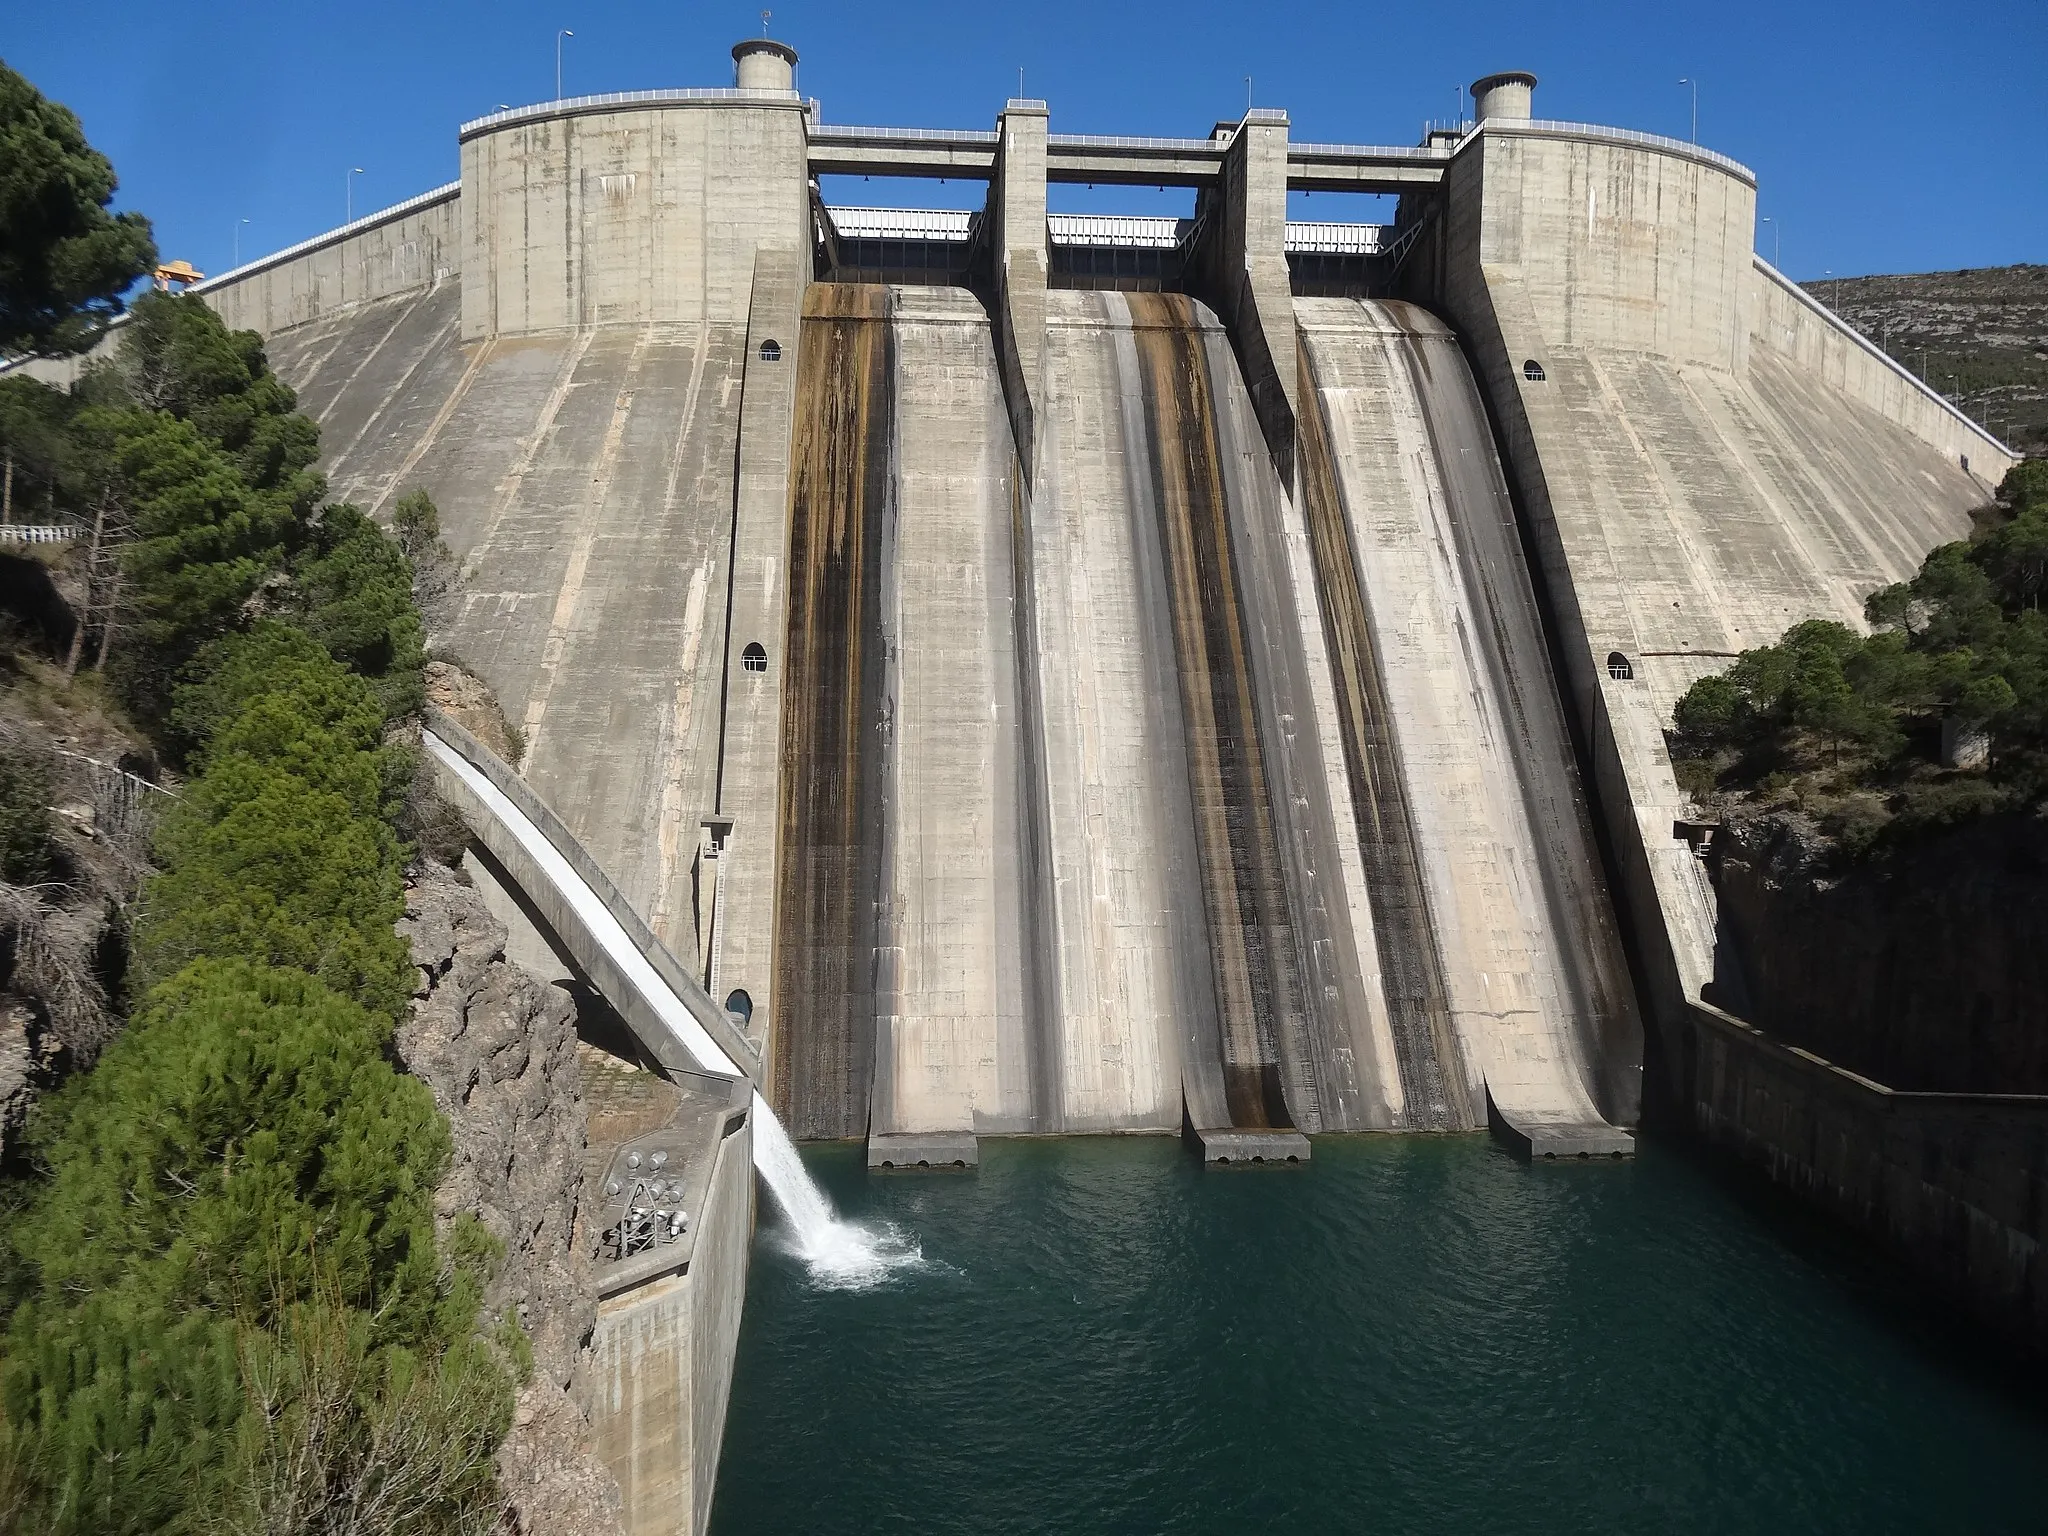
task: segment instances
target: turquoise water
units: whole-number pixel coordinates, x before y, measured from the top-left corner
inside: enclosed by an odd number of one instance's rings
[[[819,1291],[783,1249],[770,1213],[758,1238],[712,1525],[719,1536],[770,1533],[1515,1532],[2041,1531],[2048,1522],[2048,1409],[1977,1337],[1955,1333],[1856,1244],[1680,1154],[1650,1143],[1633,1164],[1529,1168],[1477,1137],[1319,1139],[1310,1168],[1208,1172],[1168,1138],[985,1142],[977,1175],[868,1177],[854,1148],[806,1156],[844,1212],[904,1229],[926,1260],[867,1292]]]

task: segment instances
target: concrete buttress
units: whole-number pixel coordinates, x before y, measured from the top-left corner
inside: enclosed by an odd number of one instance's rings
[[[1045,311],[1049,251],[1046,168],[1048,115],[1044,102],[1011,100],[998,122],[999,141],[986,216],[993,221],[996,345],[1017,453],[1029,482],[1034,466],[1034,446],[1044,387]]]
[[[1292,293],[1286,254],[1286,202],[1288,163],[1288,121],[1285,113],[1258,108],[1239,124],[1224,154],[1219,182],[1199,198],[1197,215],[1202,227],[1195,263],[1200,292],[1225,323],[1281,483],[1291,493],[1294,483],[1297,388]]]

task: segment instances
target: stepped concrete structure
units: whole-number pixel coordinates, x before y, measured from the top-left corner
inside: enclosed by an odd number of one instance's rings
[[[1010,100],[984,130],[833,127],[793,89],[794,51],[764,39],[737,46],[733,86],[578,98],[495,113],[460,129],[460,180],[200,286],[228,322],[256,329],[322,429],[333,492],[381,516],[415,487],[432,493],[465,575],[442,645],[487,679],[527,738],[521,772],[613,894],[728,1015],[732,1050],[798,1138],[867,1138],[873,1166],[972,1166],[984,1134],[1179,1131],[1213,1161],[1305,1159],[1323,1132],[1495,1129],[1532,1158],[1625,1155],[1657,1063],[1682,1064],[1715,963],[1715,898],[1689,845],[1662,729],[1691,681],[1813,614],[1859,622],[1862,597],[1962,532],[2013,456],[1754,255],[1755,177],[1713,151],[1648,134],[1533,118],[1534,77],[1496,74],[1474,85],[1475,119],[1413,147],[1301,143],[1270,108],[1185,140],[1060,135],[1043,101]],[[615,1460],[638,1531],[703,1525],[724,1380],[673,1305],[651,1326],[704,1387],[657,1402]],[[979,212],[835,207],[832,177],[985,180]],[[1049,184],[1191,187],[1189,219],[1051,215]],[[536,965],[583,966],[502,860],[481,862]],[[1393,225],[1289,222],[1291,192],[1398,194]],[[721,1298],[743,1279],[743,1196],[695,1244]]]

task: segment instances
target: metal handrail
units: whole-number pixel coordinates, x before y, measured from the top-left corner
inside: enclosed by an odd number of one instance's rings
[[[1177,153],[1200,153],[1220,156],[1228,144],[1227,140],[1072,134],[1048,134],[1047,141],[1050,148],[1111,149],[1154,149]]]
[[[0,543],[9,542],[27,544],[40,544],[70,542],[78,536],[78,530],[70,525],[18,525],[0,525]]]
[[[855,143],[867,140],[955,143],[979,146],[992,146],[998,142],[999,134],[993,130],[960,130],[827,125],[815,124],[809,129],[812,142]]]
[[[1452,153],[1457,154],[1486,132],[1531,133],[1538,135],[1554,135],[1628,144],[1683,155],[1723,169],[1754,185],[1756,181],[1755,172],[1736,160],[1691,142],[1641,131],[1557,120],[1487,118],[1479,122]]]
[[[193,285],[187,292],[208,293],[313,251],[384,225],[433,205],[454,199],[460,194],[461,184],[457,181],[448,183],[266,255]]]
[[[459,125],[458,140],[488,129],[522,121],[562,115],[581,114],[610,107],[626,107],[715,102],[746,102],[771,105],[804,105],[797,92],[757,88],[726,87],[720,88],[669,88],[606,93],[563,99],[497,111]]]

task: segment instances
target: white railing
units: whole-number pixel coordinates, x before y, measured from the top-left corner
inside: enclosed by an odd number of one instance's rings
[[[1527,132],[1633,145],[1687,156],[1726,171],[1754,185],[1757,177],[1750,168],[1731,158],[1691,142],[1646,132],[1589,124],[1552,120],[1490,118],[1481,121],[1453,153],[1459,152],[1486,132]]]
[[[970,210],[935,210],[828,205],[826,210],[841,239],[942,240],[964,242],[970,235],[974,212]]]
[[[1285,249],[1290,252],[1360,255],[1378,255],[1383,249],[1387,226],[1372,224],[1329,221],[1289,221],[1285,226]]]
[[[461,124],[457,138],[465,139],[478,132],[518,122],[562,115],[578,115],[611,108],[718,102],[741,102],[778,105],[803,105],[797,92],[754,88],[726,87],[718,88],[668,88],[596,94],[504,109]]]
[[[211,292],[330,245],[383,226],[411,214],[459,197],[460,181],[448,183],[371,213],[343,225],[258,258],[193,285],[188,291],[196,293]]]
[[[1048,134],[1048,146],[1054,148],[1125,150],[1154,150],[1171,153],[1194,153],[1219,156],[1229,143],[1224,139],[1197,139],[1110,135]]]
[[[825,125],[814,124],[810,130],[811,141],[838,144],[859,143],[869,141],[950,143],[980,147],[996,145],[999,135],[995,130],[958,130]]]
[[[1048,236],[1055,245],[1148,249],[1174,249],[1193,226],[1193,220],[1168,216],[1116,215],[1062,215],[1048,215]]]
[[[1449,159],[1449,151],[1441,148],[1410,146],[1375,146],[1306,142],[1290,143],[1288,147],[1289,159],[1297,159],[1377,162],[1386,160],[1440,162]]]
[[[69,525],[0,525],[0,543],[39,544],[51,544],[69,542],[77,537],[77,530]]]
[[[2013,450],[1949,399],[1865,336],[1845,319],[1786,276],[1759,255],[1753,255],[1754,266],[1767,279],[1846,339],[1852,342],[1873,360],[1881,364],[1986,442],[2010,457],[2017,457]]]
[[[962,242],[972,235],[973,211],[830,205],[825,209],[841,239],[924,240]],[[1182,243],[1195,221],[1177,216],[1132,215],[1050,214],[1047,219],[1048,237],[1057,245],[1171,249]],[[1385,225],[1332,221],[1289,221],[1285,227],[1285,244],[1288,251],[1365,255],[1378,254],[1384,247]]]

